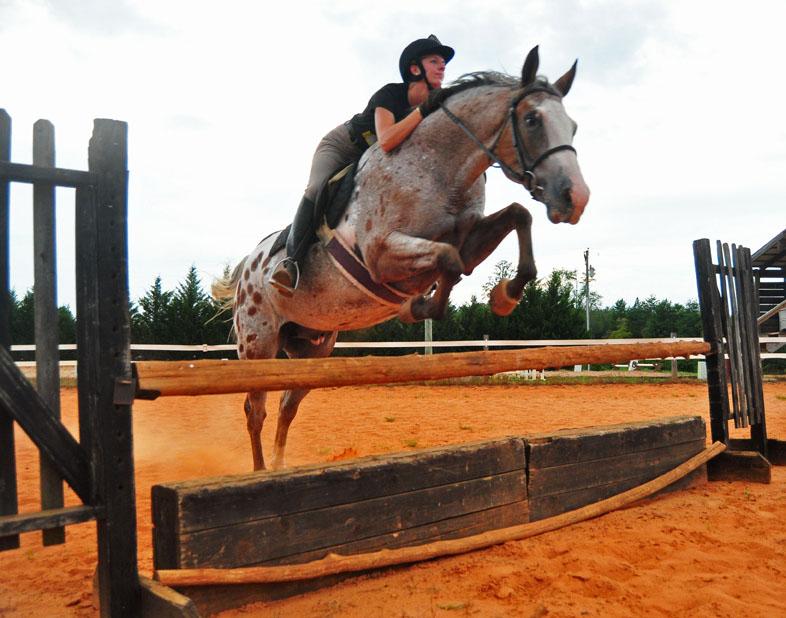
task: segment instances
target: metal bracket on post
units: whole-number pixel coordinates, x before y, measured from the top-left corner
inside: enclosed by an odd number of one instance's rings
[[[160,395],[160,391],[154,390],[140,389],[137,368],[136,364],[131,363],[132,375],[131,379],[121,378],[116,378],[114,390],[113,401],[114,405],[132,405],[135,399],[148,400],[156,400]]]

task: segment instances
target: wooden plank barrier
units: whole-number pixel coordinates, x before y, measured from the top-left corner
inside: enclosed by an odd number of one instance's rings
[[[612,496],[650,480],[704,450],[706,439],[705,423],[701,417],[683,417],[664,418],[640,423],[560,431],[553,434],[527,436],[528,489],[530,516],[532,521],[551,517]],[[706,479],[706,468],[698,470],[686,479],[687,484]]]
[[[725,451],[726,445],[716,441],[696,455],[654,479],[608,498],[562,514],[545,519],[478,534],[463,538],[437,541],[422,545],[376,551],[348,556],[332,553],[322,559],[294,565],[243,567],[230,569],[208,568],[155,571],[156,580],[174,586],[199,586],[232,585],[298,582],[340,574],[398,565],[465,553],[512,541],[523,540],[597,517],[658,494],[706,464]]]
[[[666,358],[710,353],[709,343],[696,340],[666,343],[590,345],[586,346],[450,353],[435,355],[411,355],[400,357],[336,357],[320,359],[281,359],[217,361],[152,361],[136,363],[138,378],[137,397],[238,393],[256,390],[279,390],[409,382],[471,376],[484,376],[509,371],[563,367],[584,364],[611,364],[632,359]]]
[[[467,537],[540,520],[595,503],[658,477],[705,450],[706,431],[702,417],[674,417],[665,419],[523,437],[513,437],[397,455],[368,457],[330,466],[313,466],[272,473],[254,473],[157,485],[152,488],[152,505],[155,570],[170,574],[182,569],[219,569],[300,564],[320,560],[331,554],[352,555],[421,545]],[[320,586],[317,582],[258,585],[237,593],[256,600],[278,598]],[[189,588],[188,595],[202,609],[213,611],[233,605],[230,593],[208,586],[203,589]],[[670,489],[707,480],[705,464]]]
[[[521,439],[507,438],[471,444],[395,455],[370,457],[330,466],[316,466],[271,473],[253,473],[157,485],[152,488],[152,514],[154,526],[154,551],[156,568],[219,567],[303,562],[324,556],[328,552],[355,553],[462,536],[527,521],[526,482],[524,443]]]

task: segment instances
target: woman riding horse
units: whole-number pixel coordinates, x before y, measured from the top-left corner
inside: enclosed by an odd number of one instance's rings
[[[409,136],[425,117],[440,106],[444,94],[440,87],[444,79],[445,65],[454,57],[454,49],[444,45],[433,35],[411,42],[403,51],[399,60],[399,69],[403,82],[386,84],[371,97],[364,111],[332,130],[321,140],[314,154],[308,184],[287,237],[285,258],[281,260],[271,274],[269,282],[284,295],[291,296],[298,283],[304,256],[318,224],[314,215],[316,197],[320,189],[330,176],[359,158],[370,145],[378,141],[383,152],[389,152],[401,144]]]
[[[413,321],[444,316],[452,288],[460,278],[471,274],[512,231],[518,237],[519,255],[515,277],[500,281],[489,296],[493,313],[505,316],[515,309],[527,282],[537,276],[531,237],[532,215],[517,201],[486,216],[484,172],[495,162],[510,180],[523,186],[534,199],[544,204],[550,222],[577,224],[590,198],[572,143],[577,124],[566,113],[562,99],[570,91],[577,65],[553,83],[537,75],[539,59],[537,46],[526,57],[520,78],[486,71],[467,76],[448,89],[431,91],[441,96],[431,115],[403,143],[390,141],[385,131],[378,134],[380,144],[367,149],[355,177],[355,187],[344,212],[329,238],[310,246],[303,256],[306,267],[289,297],[269,284],[270,272],[285,256],[276,232],[267,236],[238,264],[233,273],[213,282],[213,296],[231,305],[240,359],[288,357],[302,359],[330,356],[339,332],[365,328],[392,318]],[[288,430],[308,389],[291,387],[280,398],[273,452],[273,468],[283,467]],[[266,415],[266,391],[249,391],[244,404],[255,470],[266,468],[260,434]],[[387,153],[381,142],[401,144]],[[414,112],[413,123],[419,124],[423,110]],[[393,121],[387,128],[403,140]],[[397,122],[407,128],[406,117]]]

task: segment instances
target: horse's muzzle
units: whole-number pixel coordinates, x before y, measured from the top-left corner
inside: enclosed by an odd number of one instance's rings
[[[548,205],[548,218],[553,223],[564,223],[576,224],[580,219],[588,202],[590,193],[589,189],[582,179],[577,182],[573,182],[562,190],[559,199],[555,200],[556,203]]]

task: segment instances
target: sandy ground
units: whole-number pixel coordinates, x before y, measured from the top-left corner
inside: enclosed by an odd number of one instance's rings
[[[722,481],[659,498],[563,530],[469,554],[363,576],[297,598],[245,606],[222,616],[474,616],[786,616],[786,468],[775,468],[771,486]],[[546,384],[516,386],[376,387],[316,390],[305,401],[291,431],[288,464],[294,465],[470,441],[490,437],[623,422],[680,414],[707,414],[707,396],[705,384],[597,385],[552,385]],[[251,461],[241,405],[243,396],[214,396],[139,402],[134,411],[140,571],[149,576],[152,570],[150,488],[153,483],[249,470]],[[0,553],[0,616],[95,616],[90,585],[95,565],[95,524],[89,523],[69,527],[66,546],[41,547],[39,532],[23,535],[21,549]],[[21,511],[37,510],[37,452],[20,431],[17,438]],[[770,437],[786,438],[786,382],[764,384]],[[63,416],[70,431],[76,432],[76,392],[66,388],[62,394]],[[264,431],[264,445],[270,452],[276,411],[272,411]],[[67,504],[78,503],[67,490]]]

